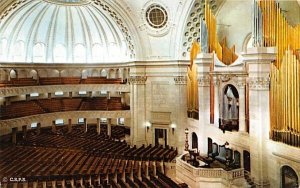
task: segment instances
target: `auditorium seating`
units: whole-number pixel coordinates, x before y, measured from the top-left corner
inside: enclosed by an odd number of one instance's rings
[[[9,105],[5,106],[1,106],[1,110],[0,119],[8,119],[27,116],[38,114],[47,113],[66,111],[75,111],[80,110],[84,111],[91,110],[104,110],[102,111],[108,110],[112,111],[117,110],[123,110],[121,102],[121,98],[115,97],[108,99],[105,97],[94,97],[92,98],[62,98],[42,99],[27,101],[17,101],[13,102]]]
[[[172,148],[164,148],[161,146],[143,146],[139,148],[135,146],[131,147],[125,142],[109,138],[103,134],[98,135],[93,132],[94,126],[89,127],[87,132],[82,132],[82,125],[73,126],[72,132],[65,132],[64,127],[59,128],[53,133],[50,128],[43,128],[38,135],[35,130],[28,131],[27,137],[21,140],[15,145],[6,145],[1,143],[0,154],[0,174],[7,177],[24,177],[26,181],[17,183],[19,188],[24,184],[29,187],[46,185],[46,187],[52,187],[52,183],[59,187],[141,187],[180,187],[177,184],[160,171],[162,168],[160,160],[151,158],[151,154],[166,153],[162,158],[167,162],[172,161],[177,154],[177,151]],[[12,186],[13,182],[7,182],[8,186]],[[146,168],[146,163],[149,163],[149,168]],[[154,174],[154,169],[156,165],[156,174]],[[171,152],[161,152],[166,150]],[[175,156],[170,153],[176,153]],[[154,167],[153,163],[156,163]]]

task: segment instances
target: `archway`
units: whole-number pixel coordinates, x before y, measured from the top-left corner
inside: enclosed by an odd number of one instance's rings
[[[291,167],[287,166],[283,166],[281,169],[281,187],[284,188],[294,188],[299,186],[299,181],[298,177],[296,173]]]
[[[196,148],[198,152],[198,138],[196,133],[194,131],[192,134],[192,149]]]
[[[227,84],[223,89],[222,98],[222,103],[221,101],[222,107],[221,114],[220,116],[221,118],[220,127],[218,127],[224,131],[226,130],[230,131],[234,130],[238,131],[239,129],[239,94],[236,88],[236,87],[231,84]]]
[[[243,150],[243,159],[244,169],[249,172],[251,172],[250,156],[250,152],[249,152],[245,150]]]

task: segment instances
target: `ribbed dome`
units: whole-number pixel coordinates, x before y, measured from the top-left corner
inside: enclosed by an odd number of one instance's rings
[[[71,62],[69,63],[77,62],[81,63],[90,62],[102,62],[127,61],[134,57],[133,46],[127,28],[122,27],[113,17],[111,12],[107,12],[103,10],[97,1],[93,2],[86,0],[29,0],[20,5],[0,22],[0,60],[12,62],[55,62],[60,63]]]

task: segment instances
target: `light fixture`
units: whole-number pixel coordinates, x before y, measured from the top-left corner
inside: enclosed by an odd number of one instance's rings
[[[172,123],[171,125],[172,131],[172,133],[173,135],[176,127],[176,124]]]
[[[185,142],[185,151],[188,151],[189,146],[188,141],[188,135],[189,131],[187,127],[185,130],[186,139]]]
[[[148,132],[148,131],[151,126],[151,124],[148,120],[145,124],[147,132]]]
[[[226,141],[224,145],[227,150],[229,147],[229,143]]]

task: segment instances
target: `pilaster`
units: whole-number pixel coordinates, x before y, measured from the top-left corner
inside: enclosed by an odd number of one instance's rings
[[[251,175],[254,179],[255,184],[259,187],[270,187],[268,175],[268,168],[267,164],[268,157],[264,155],[268,154],[266,145],[268,138],[270,126],[269,92],[270,88],[269,86],[270,82],[269,78],[270,76],[270,67],[271,63],[275,60],[276,56],[275,48],[252,48],[247,50],[247,54],[243,54],[244,61],[246,62],[248,74],[249,94],[249,109],[250,129],[250,138],[251,142],[250,147],[251,171]]]

